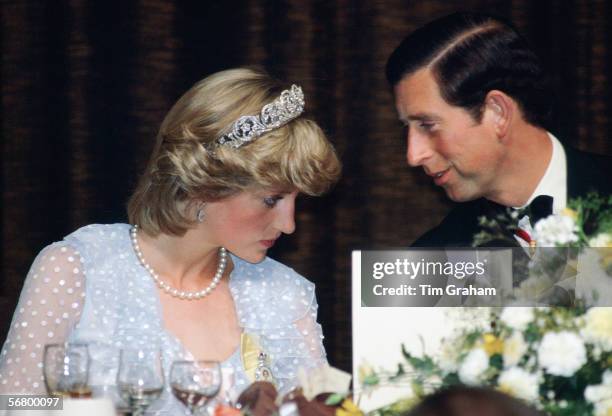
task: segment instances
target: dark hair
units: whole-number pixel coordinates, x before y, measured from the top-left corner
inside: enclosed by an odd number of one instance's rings
[[[392,54],[387,62],[386,71],[387,80],[393,87],[407,76],[426,66],[430,68],[439,87],[441,95],[448,104],[465,108],[476,121],[480,121],[485,97],[489,91],[497,89],[511,96],[518,104],[526,121],[541,128],[547,128],[551,121],[552,105],[552,92],[539,59],[522,36],[508,23],[498,18],[485,15],[466,13],[456,13],[431,22],[418,29],[405,38]]]
[[[461,386],[455,386],[427,396],[423,401],[402,416],[405,416],[528,416],[545,416],[545,414],[529,406],[521,401],[503,393],[490,389],[484,388]]]

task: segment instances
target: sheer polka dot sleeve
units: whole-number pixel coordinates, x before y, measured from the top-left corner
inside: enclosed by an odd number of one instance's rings
[[[83,261],[78,251],[65,243],[55,243],[44,249],[36,258],[26,278],[7,338],[0,354],[0,393],[45,393],[42,367],[44,344],[67,342],[71,330],[78,322],[83,306],[85,295],[85,287]]]
[[[317,321],[317,313],[318,305],[314,296],[307,313],[301,318],[294,322],[294,326],[302,336],[307,348],[307,354],[312,358],[312,367],[319,367],[327,364],[326,353],[322,342],[323,338],[322,329],[321,325]]]

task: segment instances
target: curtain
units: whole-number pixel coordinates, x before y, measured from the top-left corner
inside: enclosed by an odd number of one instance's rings
[[[541,56],[556,85],[558,118],[555,134],[568,144],[596,153],[612,154],[610,135],[610,85],[608,81],[612,32],[606,0],[549,1],[507,0],[347,1],[176,1],[166,0],[116,1],[23,1],[2,2],[2,92],[1,226],[0,339],[4,339],[26,273],[37,251],[87,223],[126,222],[125,204],[148,157],[161,120],[174,101],[196,81],[216,71],[237,66],[256,65],[265,67],[275,76],[303,85],[309,113],[326,131],[339,152],[344,166],[342,179],[332,192],[321,198],[302,198],[297,206],[297,232],[285,238],[269,253],[316,283],[320,318],[331,365],[351,369],[350,287],[352,250],[406,247],[423,232],[437,224],[452,205],[418,169],[412,170],[405,163],[405,143],[394,109],[392,96],[384,78],[384,65],[389,54],[407,33],[432,19],[461,9],[492,13],[510,19],[526,35]]]

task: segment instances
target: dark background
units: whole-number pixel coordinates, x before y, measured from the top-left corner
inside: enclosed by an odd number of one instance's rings
[[[2,127],[1,223],[0,340],[4,338],[25,275],[38,250],[88,223],[125,222],[125,203],[150,152],[158,125],[174,101],[196,81],[216,71],[236,66],[262,65],[279,77],[303,85],[310,114],[323,126],[336,146],[344,164],[343,179],[328,197],[302,200],[298,206],[296,234],[287,237],[270,253],[315,282],[330,363],[341,368],[350,369],[350,254],[352,249],[403,247],[440,220],[451,205],[419,170],[410,170],[405,163],[405,145],[382,70],[388,55],[407,33],[431,19],[459,10],[478,10],[508,17],[532,42],[557,84],[558,122],[554,133],[564,142],[592,152],[612,154],[609,117],[611,88],[607,78],[611,64],[612,27],[607,19],[611,6],[604,1],[583,0],[569,1],[342,1],[172,1],[166,0],[116,1],[2,1],[1,67]]]

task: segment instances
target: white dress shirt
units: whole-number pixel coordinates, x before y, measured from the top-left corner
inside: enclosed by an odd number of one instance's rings
[[[525,205],[514,208],[519,209],[524,208],[530,204],[537,196],[546,195],[553,197],[553,205],[552,210],[553,214],[557,214],[566,207],[567,201],[567,163],[565,150],[557,138],[548,131],[548,136],[552,144],[552,155],[547,168],[543,176],[532,194]],[[519,227],[528,233],[530,236],[533,235],[533,225],[528,216],[523,216],[519,221]],[[515,239],[522,247],[526,248],[530,245],[521,238],[515,235]]]
[[[565,150],[557,138],[549,132],[548,135],[552,143],[552,157],[544,174],[533,193],[524,206],[517,208],[523,208],[530,204],[537,196],[546,195],[553,197],[553,213],[556,214],[566,207],[567,201],[567,163]]]

